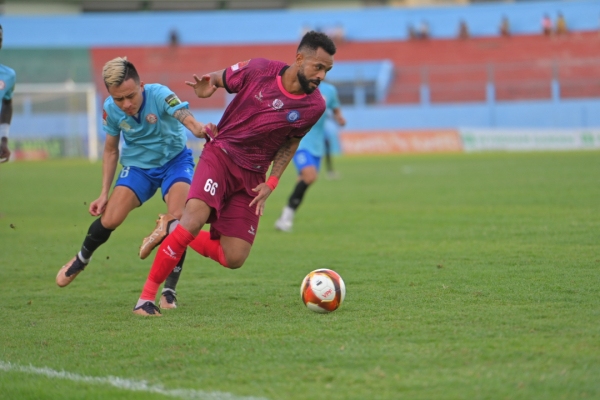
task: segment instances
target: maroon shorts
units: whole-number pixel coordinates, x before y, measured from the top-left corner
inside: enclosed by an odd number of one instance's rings
[[[189,192],[188,199],[195,198],[203,201],[214,209],[207,223],[211,224],[210,233],[213,240],[219,239],[221,235],[239,238],[253,244],[258,227],[259,217],[255,214],[256,206],[248,207],[256,195],[252,190],[261,183],[265,182],[265,174],[247,170],[236,165],[223,150],[209,142],[204,148],[196,167]]]

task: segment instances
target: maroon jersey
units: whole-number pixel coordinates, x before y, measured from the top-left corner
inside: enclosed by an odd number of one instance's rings
[[[288,66],[281,62],[262,59],[253,59],[248,61],[236,64],[226,69],[223,74],[223,83],[228,92],[237,94],[226,110],[218,125],[219,135],[213,140],[215,145],[225,150],[236,164],[245,169],[266,173],[278,150],[289,137],[302,138],[319,119],[325,110],[325,102],[318,89],[309,95],[292,95],[284,89],[281,79]]]

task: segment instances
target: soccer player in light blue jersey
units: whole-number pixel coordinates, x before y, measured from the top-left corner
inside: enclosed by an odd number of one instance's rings
[[[276,229],[287,232],[291,231],[296,210],[303,201],[304,195],[309,186],[315,182],[319,172],[321,159],[325,154],[325,125],[329,113],[332,113],[333,118],[342,128],[346,122],[340,108],[340,104],[338,94],[335,86],[326,82],[321,82],[319,88],[326,103],[326,111],[305,137],[301,141],[293,159],[295,165],[298,172],[298,178],[296,186],[289,199],[288,205],[284,207],[282,214],[275,224]]]
[[[9,161],[11,153],[8,147],[8,142],[9,130],[13,112],[12,101],[13,94],[16,81],[16,76],[15,71],[8,67],[0,64],[0,96],[2,99],[2,104],[0,112],[0,163]],[[0,48],[1,50],[3,38],[3,30],[0,24]]]
[[[90,215],[101,216],[91,224],[80,251],[58,273],[56,281],[61,288],[67,285],[88,265],[94,251],[107,240],[111,234],[126,218],[131,211],[145,202],[160,188],[168,210],[166,214],[160,214],[156,229],[143,242],[139,252],[142,259],[147,257],[155,246],[175,227],[184,210],[195,166],[191,150],[186,147],[187,138],[183,126],[187,127],[197,138],[206,138],[206,131],[215,125],[206,126],[195,120],[188,108],[188,102],[182,102],[168,87],[158,84],[145,84],[141,82],[134,65],[125,58],[119,57],[107,62],[103,69],[103,79],[110,95],[103,104],[103,128],[107,135],[104,150],[102,188],[99,198],[92,202],[89,208]],[[183,257],[165,285],[161,302],[162,308],[175,308],[175,289],[183,261]],[[113,191],[109,194],[119,159],[119,145],[121,134],[124,140],[120,160],[123,167],[120,172]]]

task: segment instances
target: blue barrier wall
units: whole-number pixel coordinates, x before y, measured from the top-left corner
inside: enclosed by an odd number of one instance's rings
[[[533,34],[541,32],[541,17],[547,12],[554,21],[559,11],[565,16],[570,30],[594,30],[599,29],[600,4],[598,0],[580,1],[503,3],[427,8],[406,8],[372,7],[360,9],[310,10],[236,11],[100,13],[65,16],[1,16],[0,21],[4,29],[4,46],[13,48],[34,47],[146,46],[165,45],[171,29],[177,29],[182,44],[211,45],[235,43],[288,43],[297,41],[304,26],[324,28],[341,24],[344,28],[348,39],[360,41],[397,40],[407,39],[407,24],[417,25],[424,20],[428,22],[432,38],[456,38],[460,19],[467,21],[472,36],[493,36],[498,34],[498,29],[502,15],[509,18],[512,32],[516,34]]]
[[[558,103],[554,101],[527,101],[497,102],[492,105],[484,103],[436,104],[423,107],[419,105],[409,106],[385,105],[353,107],[341,107],[347,121],[346,130],[404,129],[457,128],[466,126],[484,128],[567,128],[600,127],[600,100],[562,100]],[[86,118],[82,112],[69,119],[64,115],[59,114],[35,115],[14,114],[11,129],[15,137],[25,138],[61,136],[70,135],[64,130],[67,125],[73,134],[85,135],[87,131]],[[199,121],[217,123],[222,116],[223,110],[191,110]],[[97,131],[103,132],[100,124]]]
[[[459,128],[466,126],[472,127],[509,128],[565,128],[600,127],[600,115],[597,111],[600,107],[600,100],[563,100],[559,105],[551,101],[528,101],[498,102],[492,107],[482,103],[438,104],[427,107],[416,106],[388,106],[346,107],[342,108],[347,120],[347,129],[356,130],[389,129]]]

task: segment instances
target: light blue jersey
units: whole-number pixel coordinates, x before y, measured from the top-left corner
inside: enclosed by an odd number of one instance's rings
[[[325,153],[325,123],[327,118],[327,114],[332,110],[340,106],[337,90],[334,85],[324,82],[320,82],[319,89],[326,103],[326,110],[317,122],[301,141],[297,151],[304,150],[316,157],[323,157]]]
[[[12,99],[16,81],[16,74],[14,70],[4,65],[0,65],[0,95],[3,100],[10,100]]]
[[[182,108],[188,108],[188,102],[181,102],[177,97],[168,87],[158,84],[145,84],[143,93],[144,99],[141,108],[137,116],[129,116],[118,107],[110,96],[104,101],[103,126],[104,131],[113,136],[117,136],[122,132],[124,140],[120,161],[123,166],[147,169],[161,167],[181,153],[186,146],[187,138],[182,124],[173,117],[173,113]]]

